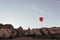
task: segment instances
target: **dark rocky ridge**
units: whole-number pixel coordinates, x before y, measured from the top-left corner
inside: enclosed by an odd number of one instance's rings
[[[1,24],[0,25],[0,39],[2,40],[6,40],[4,39],[8,40],[11,39],[11,40],[15,39],[13,40],[23,40],[21,39],[28,40],[26,39],[30,40],[28,39],[33,40],[46,40],[44,39],[49,40],[51,39],[52,40],[54,39],[55,40],[60,40],[60,27],[56,27],[46,28],[38,28],[40,29],[36,28],[31,30],[29,27],[27,30],[24,30],[21,26],[17,29],[16,29],[10,24],[3,24],[5,25]]]

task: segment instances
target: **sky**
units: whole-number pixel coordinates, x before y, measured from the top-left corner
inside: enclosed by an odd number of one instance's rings
[[[58,28],[60,25],[60,0],[0,0],[0,23],[5,24],[11,24],[15,27],[13,28],[19,28],[17,27],[22,26],[22,28],[26,29],[30,27],[32,30],[32,28],[36,28],[49,27],[57,26]],[[41,15],[44,19],[43,22],[40,22],[39,17],[41,17]]]

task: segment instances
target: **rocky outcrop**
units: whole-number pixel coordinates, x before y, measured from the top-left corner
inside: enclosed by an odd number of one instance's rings
[[[10,30],[5,28],[1,28],[0,31],[0,37],[6,38],[10,38],[9,37],[11,34]]]
[[[7,38],[14,37],[16,35],[16,31],[15,31],[13,26],[11,24],[7,24],[3,25],[0,24],[0,37]]]
[[[48,28],[49,33],[54,35],[55,34],[60,34],[60,28],[58,27],[51,27],[53,28]]]
[[[49,33],[48,28],[42,28],[41,33],[45,35],[49,35]]]
[[[4,39],[5,38],[6,39],[19,37],[21,38],[22,37],[29,37],[34,38],[32,37],[43,38],[53,38],[57,39],[55,38],[59,39],[60,37],[60,27],[56,27],[46,28],[41,28],[37,29],[39,28],[32,29],[28,28],[27,30],[24,30],[21,26],[17,29],[16,29],[10,24],[0,24],[0,38]]]
[[[38,35],[42,35],[42,33],[38,30],[40,29],[32,29],[30,33],[33,34]]]
[[[24,31],[22,27],[20,26],[17,30],[18,35],[21,37],[24,35]]]

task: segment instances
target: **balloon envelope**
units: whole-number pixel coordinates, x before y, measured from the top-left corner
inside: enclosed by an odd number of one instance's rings
[[[39,19],[41,23],[43,21],[43,17],[41,17]]]

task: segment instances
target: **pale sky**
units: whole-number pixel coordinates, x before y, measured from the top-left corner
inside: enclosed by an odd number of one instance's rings
[[[0,23],[7,24],[11,24],[15,27],[13,28],[19,28],[17,27],[21,26],[25,29],[27,29],[29,26],[32,30],[32,28],[36,28],[47,27],[57,26],[58,28],[60,25],[60,0],[0,0]],[[42,23],[39,21],[39,18],[41,15],[44,19]]]

